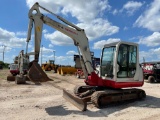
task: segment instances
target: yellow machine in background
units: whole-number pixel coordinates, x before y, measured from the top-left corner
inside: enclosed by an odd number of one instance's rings
[[[57,70],[57,73],[61,75],[66,75],[67,74],[71,75],[76,74],[74,73],[78,70],[74,67],[68,66],[59,66]]]
[[[47,71],[51,71],[54,64],[54,60],[49,60],[49,62],[46,61],[46,63],[43,63],[41,67],[42,67],[43,70]]]
[[[50,61],[43,64],[41,65],[43,66],[41,66],[44,71],[49,71],[54,70],[55,73],[57,73],[57,68],[58,70],[59,65],[54,64],[54,60],[48,60]]]
[[[41,68],[42,66],[42,70],[46,71],[50,71],[53,70],[55,74],[56,73],[57,73],[61,75],[71,74],[75,74],[76,70],[76,68],[74,67],[72,67],[68,65],[58,65],[54,64],[54,60],[48,60],[50,61],[43,64],[42,64]]]

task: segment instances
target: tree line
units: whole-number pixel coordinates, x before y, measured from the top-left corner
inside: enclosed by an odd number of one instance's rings
[[[0,61],[0,67],[4,68],[8,68],[9,64],[10,63],[5,63],[2,61]]]

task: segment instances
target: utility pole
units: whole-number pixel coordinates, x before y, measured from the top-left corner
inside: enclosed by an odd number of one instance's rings
[[[53,50],[54,56],[54,65],[55,63],[55,52],[57,51]]]
[[[145,63],[145,58],[143,56],[143,63]]]
[[[41,53],[41,68],[42,66],[42,54],[43,50],[43,46],[42,44]]]
[[[2,45],[0,46],[4,47],[3,50],[2,54],[3,52],[3,64],[4,62],[4,56],[5,48],[8,46]]]
[[[6,46],[4,46],[3,53],[3,64],[4,62],[4,53]]]

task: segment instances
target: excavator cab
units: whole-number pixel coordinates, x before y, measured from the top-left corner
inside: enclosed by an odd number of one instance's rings
[[[129,42],[121,41],[120,42],[116,42],[104,45],[104,48],[102,49],[100,65],[100,70],[97,75],[97,72],[93,72],[89,75],[87,80],[85,80],[86,84],[93,86],[99,86],[115,88],[121,88],[134,87],[138,87],[142,86],[144,82],[143,77],[143,72],[141,67],[139,64],[139,52],[138,54],[139,49],[138,44]]]
[[[87,77],[89,78],[85,81],[87,85],[85,86],[76,86],[74,90],[74,94],[71,93],[65,90],[63,90],[63,97],[67,100],[71,102],[73,104],[78,108],[84,112],[87,108],[87,102],[91,102],[97,107],[102,107],[110,103],[115,102],[134,99],[142,99],[146,97],[145,91],[141,90],[143,89],[131,88],[132,87],[138,87],[142,86],[144,82],[143,77],[142,69],[139,64],[139,60],[138,45],[139,44],[121,41],[104,45],[104,47],[102,50],[100,65],[100,71],[98,72],[91,72],[93,73]],[[123,88],[127,88],[128,89],[123,89]]]
[[[124,42],[120,42],[119,45],[117,41],[116,43],[113,43],[105,45],[102,51],[101,66],[100,72],[100,76],[104,79],[110,79],[114,78],[116,82],[124,81],[122,82],[128,81],[125,79],[134,79],[134,77],[138,76],[140,77],[135,80],[139,79],[143,79],[141,78],[143,77],[138,75],[140,74],[136,72],[136,70],[139,71],[139,69],[138,54],[137,50],[138,48],[136,44],[131,44]]]

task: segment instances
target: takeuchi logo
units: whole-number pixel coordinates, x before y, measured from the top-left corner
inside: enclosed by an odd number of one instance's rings
[[[65,28],[65,30],[76,35],[77,35],[79,34],[67,28]]]

